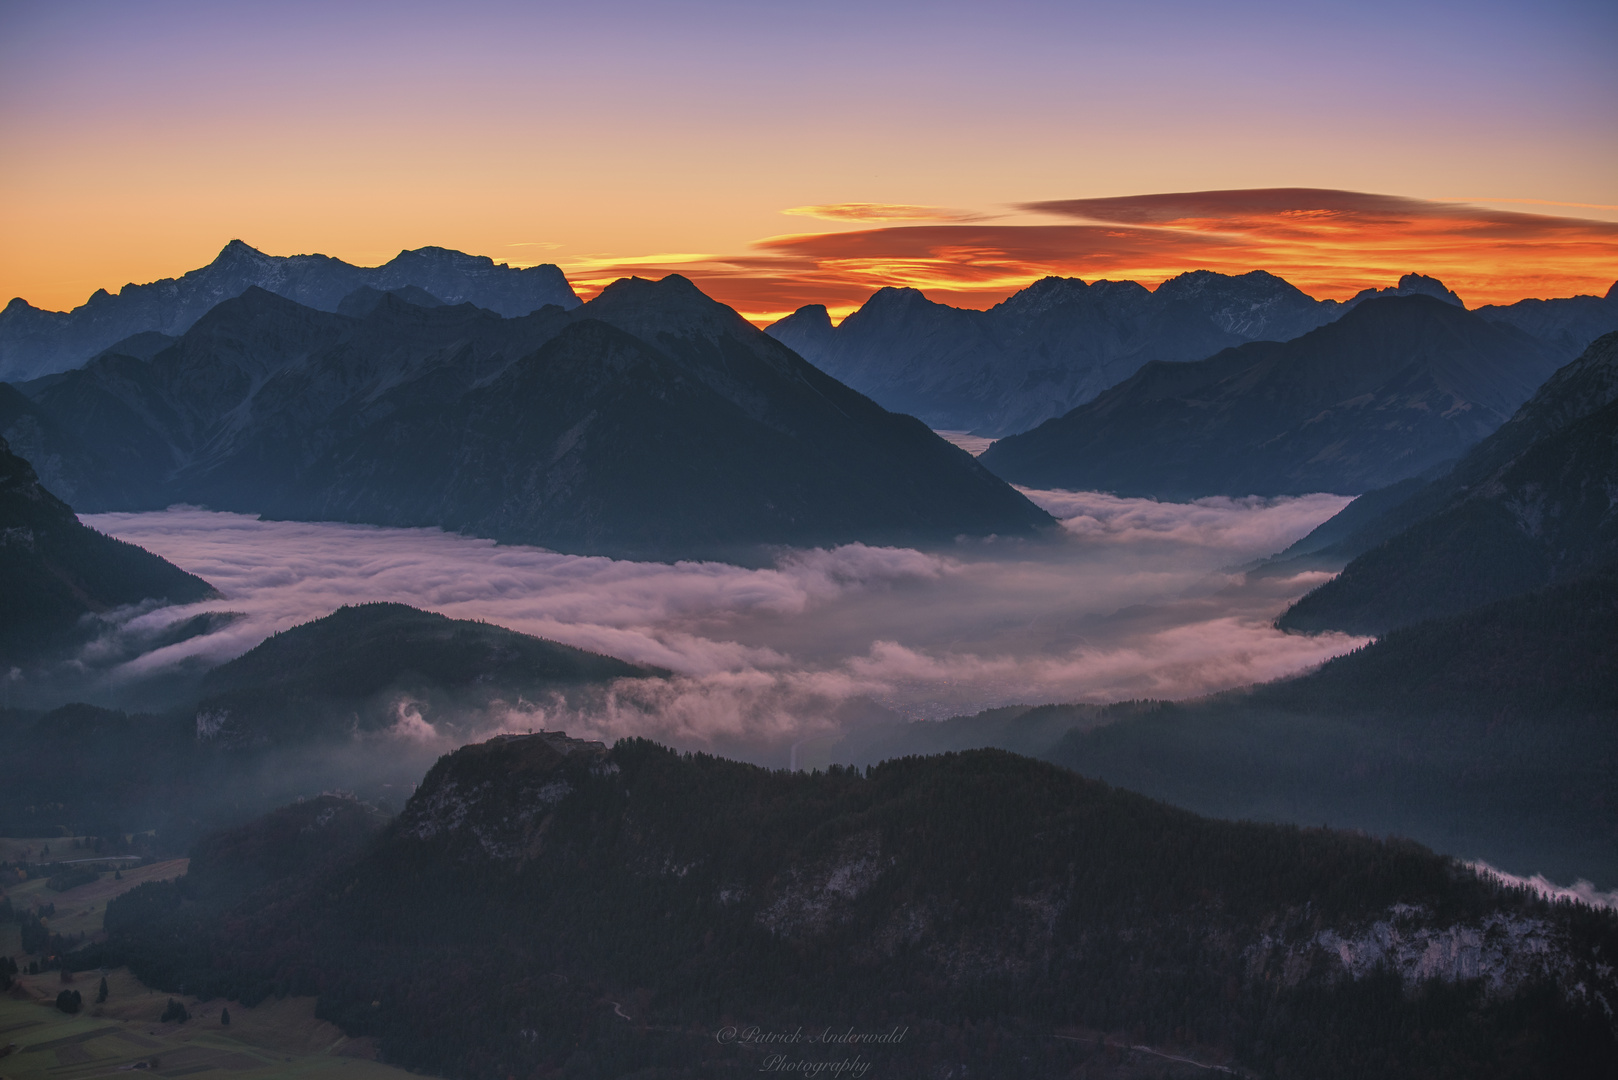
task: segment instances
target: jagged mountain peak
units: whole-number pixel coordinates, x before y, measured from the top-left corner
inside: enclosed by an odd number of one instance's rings
[[[231,239],[221,250],[215,261],[229,257],[235,258],[245,256],[265,257],[263,252],[239,239]]]
[[[1350,300],[1349,304],[1357,304],[1370,299],[1386,297],[1419,295],[1431,297],[1462,309],[1466,306],[1459,296],[1445,286],[1443,282],[1431,276],[1408,272],[1400,278],[1397,286],[1379,289],[1371,288],[1363,290]]]
[[[1162,282],[1155,291],[1160,296],[1188,297],[1210,292],[1257,292],[1307,296],[1286,280],[1265,270],[1253,270],[1236,276],[1203,269],[1199,269],[1177,275]]]

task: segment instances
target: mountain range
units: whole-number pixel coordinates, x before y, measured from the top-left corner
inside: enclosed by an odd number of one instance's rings
[[[1341,629],[1357,633],[1377,633],[1433,617],[1454,614],[1489,601],[1594,574],[1618,572],[1618,512],[1614,511],[1613,483],[1618,474],[1618,332],[1598,339],[1576,360],[1557,371],[1514,416],[1443,475],[1424,484],[1377,494],[1368,511],[1351,514],[1353,503],[1340,516],[1348,521],[1322,525],[1317,542],[1300,541],[1296,554],[1317,558],[1351,558],[1341,574],[1298,601],[1278,620],[1281,628],[1299,630]]]
[[[1005,709],[937,724],[890,725],[852,735],[829,751],[833,760],[859,763],[908,754],[993,745],[1042,756],[1080,771],[1206,813],[1242,819],[1322,822],[1414,837],[1456,855],[1485,859],[1518,872],[1618,884],[1612,837],[1618,833],[1618,724],[1618,520],[1611,492],[1618,463],[1618,334],[1609,334],[1555,373],[1508,421],[1435,479],[1410,481],[1366,495],[1281,557],[1251,572],[1266,574],[1349,566],[1285,612],[1278,624],[1288,630],[1334,629],[1379,636],[1367,646],[1296,677],[1199,700]],[[1369,303],[1336,325],[1373,314]]]
[[[80,369],[32,381],[0,399],[0,430],[34,441],[35,458],[58,470],[47,478],[87,509],[156,509],[180,501],[274,517],[444,528],[575,552],[648,557],[740,557],[764,544],[940,542],[961,535],[1029,535],[1053,524],[1049,516],[913,418],[892,414],[828,377],[677,275],[656,282],[626,278],[571,312],[554,305],[513,319],[468,304],[422,307],[395,294],[363,295],[363,317],[319,311],[255,287],[214,307],[179,339],[148,358],[106,353]]]
[[[1370,298],[1425,294],[1459,307],[1462,300],[1434,278],[1408,273],[1395,287],[1365,290],[1346,302],[1317,301],[1276,276],[1260,271],[1234,276],[1198,270],[1169,279],[1152,291],[1134,282],[1045,278],[984,312],[930,302],[916,289],[883,288],[834,328],[824,305],[808,305],[767,330],[819,367],[891,409],[915,414],[935,428],[997,437],[1025,431],[1088,402],[1149,363],[1200,361],[1226,348],[1252,341],[1286,341],[1333,321]],[[1576,356],[1596,336],[1618,328],[1618,285],[1604,297],[1584,296],[1479,308],[1480,317],[1519,329],[1541,340],[1561,362]]]
[[[433,246],[403,252],[380,267],[359,267],[326,255],[269,256],[235,239],[207,266],[174,278],[124,286],[116,295],[100,289],[83,305],[68,312],[41,310],[16,297],[0,313],[0,379],[20,381],[74,368],[114,345],[124,355],[141,355],[133,350],[150,347],[151,335],[178,336],[219,303],[256,286],[321,311],[335,311],[344,298],[363,288],[384,291],[413,288],[445,304],[469,303],[510,316],[525,315],[550,303],[569,309],[580,303],[559,268],[549,264],[519,269],[489,259]],[[132,337],[143,337],[145,344],[119,344]]]
[[[1153,362],[1090,402],[1029,432],[998,440],[980,458],[984,464],[1013,483],[1182,500],[1214,495],[1279,495],[1326,491],[1357,494],[1415,476],[1455,458],[1501,425],[1562,362],[1553,349],[1530,335],[1429,295],[1369,298],[1335,321],[1287,342],[1251,342],[1192,363]]]

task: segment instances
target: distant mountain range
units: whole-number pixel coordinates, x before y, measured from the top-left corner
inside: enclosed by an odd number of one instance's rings
[[[142,603],[188,603],[218,595],[211,585],[137,546],[108,537],[80,523],[71,508],[44,488],[31,466],[0,437],[0,610],[0,665],[37,660],[96,637],[94,627],[83,623],[87,617]]]
[[[509,316],[525,315],[550,303],[569,310],[580,303],[561,271],[552,264],[517,269],[490,259],[432,246],[402,253],[380,267],[359,267],[326,255],[269,256],[235,239],[209,265],[175,278],[125,286],[115,295],[99,289],[85,304],[67,313],[41,310],[16,297],[0,313],[0,379],[16,382],[74,368],[115,345],[124,356],[156,351],[149,345],[119,345],[133,336],[180,336],[216,305],[255,286],[321,311],[336,311],[342,300],[362,288],[381,291],[413,289],[445,304],[469,303]]]
[[[1507,423],[1465,455],[1450,472],[1426,484],[1368,496],[1374,513],[1342,513],[1348,525],[1322,525],[1320,543],[1300,542],[1294,554],[1352,559],[1339,576],[1297,602],[1278,622],[1284,629],[1341,629],[1359,633],[1377,633],[1433,617],[1453,614],[1492,600],[1592,574],[1618,572],[1618,513],[1614,504],[1614,482],[1618,475],[1618,332],[1595,341],[1581,357],[1557,371]]]
[[[1110,491],[1125,495],[1183,499],[1214,495],[1278,495],[1325,491],[1356,494],[1414,476],[1459,456],[1505,421],[1562,362],[1552,348],[1526,333],[1427,295],[1370,298],[1336,321],[1287,342],[1252,342],[1192,363],[1155,362],[1083,406],[1028,432],[996,441],[979,459],[1000,476],[1026,486]]]
[[[1235,277],[1199,270],[1170,279],[1152,291],[1136,283],[1045,278],[985,312],[932,303],[914,289],[884,288],[834,328],[823,305],[808,305],[767,330],[827,372],[889,408],[917,415],[935,428],[997,437],[1025,431],[1082,405],[1150,363],[1196,361],[1249,341],[1287,341],[1338,318],[1368,298],[1425,294],[1461,307],[1461,299],[1436,279],[1409,273],[1393,288],[1367,289],[1346,302],[1315,300],[1278,277],[1259,270]],[[1618,284],[1603,297],[1537,300],[1477,309],[1484,319],[1513,326],[1542,340],[1564,362],[1597,336],[1618,328]]]
[[[27,447],[51,481],[86,509],[157,509],[179,501],[275,517],[445,528],[569,551],[643,557],[747,557],[762,544],[929,543],[962,535],[1027,535],[1054,524],[1048,515],[915,419],[888,412],[824,374],[677,275],[656,282],[627,278],[571,312],[554,305],[511,319],[469,304],[422,307],[399,295],[362,292],[338,301],[364,317],[319,311],[255,287],[214,307],[178,340],[146,358],[108,352],[79,369],[0,391],[0,430]]]

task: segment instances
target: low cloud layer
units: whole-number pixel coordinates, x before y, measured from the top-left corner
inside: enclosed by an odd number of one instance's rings
[[[206,611],[235,611],[239,617],[114,667],[113,678],[135,682],[183,665],[216,664],[240,654],[269,635],[351,603],[388,600],[498,625],[674,671],[674,679],[621,683],[589,699],[515,706],[491,722],[513,729],[560,726],[604,739],[639,733],[686,746],[707,746],[767,759],[796,740],[833,730],[868,700],[903,716],[938,718],[1002,704],[1186,697],[1292,673],[1356,646],[1359,638],[1282,635],[1269,624],[1288,602],[1324,579],[1319,574],[1249,579],[1234,567],[1286,546],[1343,505],[1345,498],[1209,499],[1182,506],[1087,493],[1028,492],[1068,526],[1065,542],[936,553],[858,545],[783,553],[772,568],[750,569],[714,563],[657,564],[568,555],[421,529],[269,521],[195,509],[85,517],[92,526],[150,549],[217,585],[225,600],[133,614],[122,633],[155,638],[163,628]]]

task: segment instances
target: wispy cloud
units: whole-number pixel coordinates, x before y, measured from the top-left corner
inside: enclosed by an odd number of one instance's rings
[[[973,211],[933,206],[861,202],[795,206],[782,210],[782,214],[846,222],[899,221],[980,221],[985,215]]]

